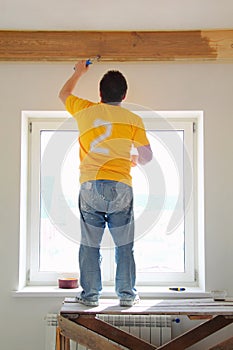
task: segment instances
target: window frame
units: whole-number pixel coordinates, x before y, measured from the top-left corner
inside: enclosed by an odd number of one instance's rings
[[[26,218],[26,231],[28,232],[23,234],[24,239],[21,243],[21,251],[26,249],[27,254],[25,259],[21,262],[20,276],[24,284],[31,285],[53,285],[57,278],[57,273],[51,272],[42,273],[38,272],[39,260],[39,253],[38,240],[34,239],[36,234],[33,222],[38,221],[38,211],[35,207],[36,203],[39,203],[39,193],[35,190],[38,180],[31,174],[39,171],[39,152],[35,148],[35,144],[30,146],[30,143],[37,132],[37,139],[36,143],[38,144],[38,130],[44,129],[45,130],[54,130],[54,125],[59,126],[65,121],[64,129],[67,129],[67,125],[73,130],[77,130],[76,122],[70,116],[67,112],[59,111],[43,111],[39,112],[33,111],[24,111],[22,114],[22,159],[24,159],[21,175],[21,191],[24,187],[28,194],[26,201],[21,199],[21,208],[25,207],[21,216],[21,237],[23,228],[25,231],[25,216]],[[203,218],[200,220],[200,213],[198,209],[198,204],[203,199],[202,195],[198,197],[198,183],[202,188],[203,174],[197,168],[201,166],[198,162],[198,137],[200,140],[200,135],[192,130],[198,128],[203,116],[202,111],[135,111],[143,119],[146,129],[151,128],[152,123],[162,117],[170,124],[172,129],[176,124],[176,130],[179,124],[181,129],[184,124],[192,131],[192,143],[188,148],[192,150],[193,170],[196,175],[193,185],[194,190],[192,194],[191,204],[186,215],[192,216],[190,220],[190,225],[193,231],[191,240],[188,245],[196,248],[192,251],[185,249],[186,253],[192,254],[192,258],[188,269],[189,273],[186,278],[180,278],[179,274],[174,274],[174,279],[165,280],[161,274],[160,281],[156,280],[151,283],[146,283],[145,285],[170,285],[171,283],[184,284],[193,286],[198,284],[198,272],[200,268],[200,261],[203,260],[203,256],[199,259],[198,249],[203,252],[199,247],[200,245],[199,229],[203,229],[199,221],[203,222]],[[30,156],[36,152],[38,156],[34,158],[38,166],[36,170],[30,161]],[[104,283],[111,286],[114,276],[112,270],[109,274],[111,281]],[[114,265],[114,258],[112,253],[107,256]],[[159,121],[155,129],[159,130]],[[139,286],[145,283],[140,281]],[[24,276],[22,279],[22,271],[24,271]],[[32,201],[31,196],[34,196]]]

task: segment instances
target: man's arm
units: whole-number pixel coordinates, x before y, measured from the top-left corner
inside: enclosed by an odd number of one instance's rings
[[[153,154],[153,153],[149,144],[148,145],[137,147],[138,154],[138,158],[137,162],[142,165],[144,165],[152,160]]]
[[[69,95],[71,95],[80,77],[85,73],[86,73],[89,67],[90,66],[86,66],[86,61],[83,60],[76,63],[74,72],[72,75],[66,82],[62,88],[59,93],[59,97],[65,106],[65,104],[66,100]]]

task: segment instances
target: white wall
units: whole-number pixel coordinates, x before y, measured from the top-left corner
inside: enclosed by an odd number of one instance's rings
[[[233,78],[233,64],[193,63],[176,63],[104,64],[100,63],[92,66],[87,75],[81,78],[79,87],[76,91],[90,99],[97,100],[98,96],[97,84],[102,75],[109,68],[119,68],[127,77],[129,84],[128,102],[139,104],[152,109],[161,110],[182,110],[197,109],[204,110],[205,138],[205,202],[206,225],[205,229],[206,245],[206,282],[207,290],[219,288],[227,290],[229,295],[233,296],[232,269],[232,253],[233,247],[232,226],[232,181],[233,175],[232,154],[233,142],[232,133],[233,127],[232,104]],[[17,289],[18,273],[19,214],[20,148],[20,110],[61,110],[63,107],[57,97],[58,91],[65,80],[72,72],[72,64],[62,63],[0,63],[1,86],[0,90],[1,102],[0,110],[1,126],[1,231],[0,262],[1,290],[0,307],[4,328],[1,327],[1,341],[5,345],[4,350],[16,350],[43,349],[43,319],[47,312],[58,311],[62,301],[58,298],[12,298],[11,291]]]

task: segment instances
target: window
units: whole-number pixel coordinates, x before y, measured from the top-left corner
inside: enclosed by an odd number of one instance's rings
[[[134,195],[134,206],[136,227],[135,238],[135,256],[137,268],[137,285],[167,285],[177,283],[195,284],[196,274],[198,267],[197,257],[198,237],[196,230],[198,222],[197,197],[198,172],[197,151],[197,138],[193,127],[198,124],[199,112],[164,112],[136,111],[143,119],[154,154],[154,159],[144,167],[139,166],[132,168]],[[25,112],[29,129],[28,138],[28,145],[25,149],[28,154],[28,165],[24,175],[28,178],[27,227],[27,245],[28,253],[27,266],[28,284],[52,284],[56,283],[58,272],[78,272],[78,251],[80,238],[78,202],[79,182],[78,170],[79,166],[78,147],[78,133],[76,122],[64,112]],[[106,230],[102,244],[101,252],[103,257],[102,267],[103,279],[104,284],[109,285],[114,284],[114,246],[110,235]]]

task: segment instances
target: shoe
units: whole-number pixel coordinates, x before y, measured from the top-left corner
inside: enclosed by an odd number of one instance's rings
[[[140,300],[139,296],[137,296],[133,299],[121,299],[120,302],[120,306],[125,307],[131,307],[140,302]]]
[[[99,306],[99,302],[97,301],[92,301],[83,299],[79,297],[76,297],[76,301],[81,304],[92,307],[95,307]]]

